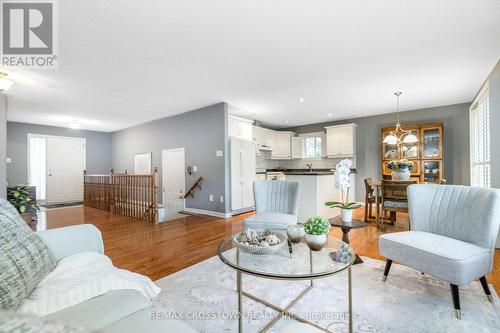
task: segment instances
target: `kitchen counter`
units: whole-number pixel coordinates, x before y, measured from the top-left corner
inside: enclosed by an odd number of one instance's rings
[[[286,175],[298,175],[313,176],[334,175],[334,173],[335,169],[312,169],[314,170],[310,171],[307,169],[290,169],[286,170],[276,169],[267,169],[267,172],[282,172]],[[351,170],[351,174],[355,174],[357,169],[353,168]]]
[[[315,176],[328,175],[332,175],[335,173],[332,171],[316,171],[312,170],[314,171],[285,171],[284,174],[287,175],[296,175]]]

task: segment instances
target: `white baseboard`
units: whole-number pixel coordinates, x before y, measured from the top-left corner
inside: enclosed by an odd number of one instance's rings
[[[185,212],[197,214],[206,215],[222,218],[230,218],[231,216],[231,214],[227,213],[218,212],[200,209],[193,208],[189,208],[185,207],[184,210]]]

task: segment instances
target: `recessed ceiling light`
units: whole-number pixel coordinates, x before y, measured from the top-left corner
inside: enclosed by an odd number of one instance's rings
[[[78,121],[74,120],[70,122],[69,127],[73,129],[79,129],[80,127],[80,123]]]
[[[303,103],[304,101],[303,97],[302,99],[301,97],[299,100],[300,103]]]
[[[332,113],[328,113],[328,116],[331,117],[332,117],[333,114]]]
[[[285,120],[285,123],[289,123],[289,121],[287,120]]]

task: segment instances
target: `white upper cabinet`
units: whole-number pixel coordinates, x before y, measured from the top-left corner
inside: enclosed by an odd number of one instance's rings
[[[338,157],[355,157],[355,148],[356,142],[355,138],[356,134],[356,124],[346,124],[342,125],[325,127],[326,131],[327,143],[327,157],[335,158]]]
[[[230,137],[234,137],[245,140],[249,141],[253,141],[253,128],[252,123],[254,121],[234,116],[228,116],[228,133]]]
[[[291,138],[294,133],[292,132],[278,131],[280,132],[274,132],[275,143],[272,149],[271,155],[273,159],[291,159]]]
[[[292,137],[291,140],[291,144],[292,158],[295,159],[303,158],[304,157],[303,148],[303,138],[301,137]]]

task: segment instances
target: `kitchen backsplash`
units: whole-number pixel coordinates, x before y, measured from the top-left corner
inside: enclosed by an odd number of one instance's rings
[[[305,159],[283,160],[271,160],[271,152],[262,152],[262,155],[256,155],[256,168],[261,169],[275,169],[281,166],[290,169],[306,169],[308,168],[306,164],[312,164],[312,169],[330,169],[335,167],[337,163],[343,159],[341,158],[325,158],[309,160]],[[353,162],[353,168],[356,168],[356,158],[350,158]]]

